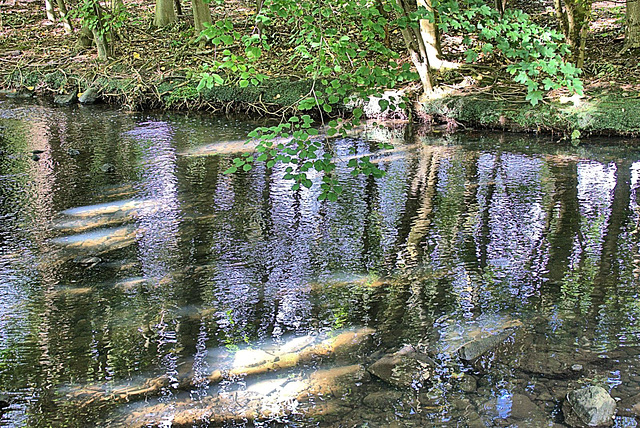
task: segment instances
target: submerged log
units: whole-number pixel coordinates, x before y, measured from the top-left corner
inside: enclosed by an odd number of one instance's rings
[[[369,379],[368,374],[362,365],[357,364],[314,371],[309,375],[285,376],[264,379],[248,384],[246,388],[222,392],[213,396],[206,397],[198,401],[184,399],[169,403],[146,403],[134,404],[133,408],[121,409],[127,414],[119,423],[128,427],[147,427],[160,426],[170,421],[172,427],[216,426],[253,421],[265,421],[279,419],[292,413],[314,416],[326,415],[342,409],[343,400],[355,386]],[[318,404],[311,397],[322,397],[323,401]]]
[[[136,235],[138,228],[134,226],[123,226],[123,227],[100,229],[90,232],[74,235],[61,237],[53,239],[51,242],[67,251],[80,252],[89,252],[94,255],[126,247],[132,244],[136,241]]]
[[[309,335],[296,338],[280,346],[261,349],[246,349],[231,353],[224,352],[219,362],[220,368],[212,372],[207,378],[210,383],[218,383],[224,380],[232,380],[242,377],[252,376],[287,369],[320,358],[346,355],[355,351],[376,331],[372,328],[364,327],[357,329],[338,332],[328,337],[321,335]],[[81,407],[97,403],[118,403],[138,400],[160,395],[162,391],[170,386],[179,390],[190,390],[194,385],[194,378],[192,373],[184,373],[177,381],[166,376],[162,376],[148,380],[141,385],[116,387],[100,386],[89,386],[66,392],[67,397]]]

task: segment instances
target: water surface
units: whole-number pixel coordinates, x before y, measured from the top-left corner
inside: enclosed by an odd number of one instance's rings
[[[552,426],[563,423],[562,404],[568,390],[587,384],[604,386],[619,402],[616,426],[635,426],[633,406],[640,391],[639,219],[640,149],[624,141],[585,141],[578,149],[541,138],[469,132],[462,135],[438,135],[402,127],[368,128],[358,137],[336,141],[337,175],[345,191],[335,203],[318,201],[320,177],[315,175],[313,187],[292,191],[281,167],[269,171],[259,164],[247,173],[223,175],[246,134],[257,124],[245,120],[151,113],[127,113],[100,107],[57,108],[0,101],[0,391],[11,405],[2,409],[1,426],[159,426],[203,424],[237,426]],[[386,383],[366,371],[376,360],[408,344],[431,357],[430,376],[403,388]],[[461,361],[455,350],[479,333],[488,334],[518,324],[517,333],[476,362]],[[386,175],[379,179],[350,175],[345,163],[350,157],[371,154]],[[234,367],[255,365],[276,355],[276,363],[264,372],[229,377]],[[347,335],[351,339],[325,355],[320,348]],[[378,150],[379,142],[393,142],[394,150]],[[281,355],[301,359],[288,367]]]

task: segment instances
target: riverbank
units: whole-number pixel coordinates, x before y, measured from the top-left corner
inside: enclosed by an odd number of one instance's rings
[[[412,110],[401,114],[412,121],[437,125],[445,124],[450,131],[472,128],[520,132],[549,133],[574,141],[590,136],[640,136],[640,93],[621,90],[596,90],[585,92],[583,97],[561,97],[533,106],[521,97],[512,97],[508,99],[483,92],[454,92],[412,103]],[[196,90],[197,83],[184,77],[176,76],[140,86],[133,78],[103,77],[90,81],[87,77],[68,74],[58,70],[45,73],[23,74],[23,79],[15,84],[7,86],[0,93],[0,97],[17,98],[42,97],[53,101],[57,87],[70,93],[76,90],[83,92],[92,87],[99,93],[98,101],[134,110],[157,109],[190,111],[199,110],[210,111],[217,114],[243,113],[252,116],[284,116],[295,113],[295,103],[310,93],[314,82],[307,80],[290,80],[279,78],[267,80],[262,85],[243,88],[233,85],[218,86],[200,91]]]
[[[257,66],[266,78],[262,83],[241,88],[232,78],[221,85],[200,91],[197,87],[206,64],[216,57],[216,49],[198,44],[187,9],[175,25],[161,29],[152,28],[153,5],[138,1],[127,1],[130,17],[139,17],[137,22],[129,22],[116,43],[113,57],[105,62],[98,61],[94,48],[79,46],[77,32],[67,35],[60,24],[45,20],[41,4],[26,0],[16,0],[2,11],[0,30],[0,96],[51,99],[60,94],[84,93],[90,88],[97,91],[98,101],[132,110],[157,109],[190,111],[203,110],[218,114],[242,113],[251,116],[271,116],[284,118],[296,112],[296,105],[302,99],[318,95],[319,83],[309,80],[302,64],[289,61],[291,47],[284,42],[272,44],[271,50],[264,52]],[[634,51],[619,56],[622,26],[613,19],[616,10],[599,5],[595,16],[583,76],[585,96],[565,99],[561,94],[547,93],[544,101],[533,107],[527,100],[522,86],[513,83],[502,65],[488,62],[475,66],[468,65],[436,74],[437,90],[431,98],[417,102],[419,91],[415,89],[406,92],[413,100],[412,111],[393,114],[413,121],[445,125],[450,130],[469,128],[556,134],[575,141],[590,135],[640,137],[640,68]],[[239,32],[250,35],[255,25],[253,4],[237,0],[232,4],[210,4],[214,18],[230,16]],[[463,53],[449,48],[448,60],[464,63]],[[445,37],[442,45],[451,47],[456,44]],[[346,108],[337,113],[350,114]],[[376,108],[366,109],[375,115]]]

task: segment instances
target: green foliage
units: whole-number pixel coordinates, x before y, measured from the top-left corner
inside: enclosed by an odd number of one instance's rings
[[[293,29],[291,37],[286,43],[291,53],[287,60],[294,68],[299,68],[314,82],[308,94],[295,104],[300,113],[275,126],[258,128],[249,135],[258,142],[255,155],[249,154],[235,159],[228,173],[251,170],[255,162],[265,162],[269,169],[279,163],[285,164],[285,179],[290,179],[294,190],[313,186],[308,174],[311,170],[322,173],[320,200],[336,200],[342,189],[333,175],[336,165],[331,136],[346,136],[347,131],[358,122],[362,115],[362,109],[355,109],[352,121],[335,120],[331,117],[354,98],[366,99],[373,95],[379,96],[381,91],[417,79],[417,74],[411,71],[409,65],[400,63],[401,54],[384,45],[385,26],[399,24],[390,20],[366,1],[316,1],[266,0],[257,19],[268,31],[271,26],[285,25]],[[239,36],[229,23],[221,22],[208,27],[202,34],[219,49],[223,48],[223,59],[215,62],[202,72],[199,89],[210,88],[234,78],[240,87],[260,84],[262,76],[254,70],[255,62],[268,45],[262,36]],[[382,173],[367,157],[350,160],[347,165],[354,174],[370,174],[381,177]],[[404,107],[405,100],[394,99],[379,102],[382,110]],[[318,111],[321,124],[325,125],[326,132],[322,137],[316,126],[317,122],[305,111]],[[244,55],[232,54],[233,49],[240,41],[244,47]],[[211,69],[226,72],[226,80],[211,73]],[[415,13],[414,26],[420,15]]]
[[[77,7],[68,14],[73,18],[81,18],[82,24],[91,30],[96,30],[100,35],[111,36],[123,27],[129,18],[129,14],[124,7],[120,6],[113,9],[109,8],[103,8],[98,0],[87,0],[79,2]]]
[[[297,101],[295,106],[299,113],[275,126],[257,128],[250,136],[257,144],[256,152],[236,158],[228,173],[251,170],[255,162],[265,162],[269,169],[280,163],[285,165],[286,179],[292,180],[294,190],[313,185],[309,171],[320,172],[322,176],[320,199],[336,200],[342,189],[333,175],[338,160],[332,150],[332,137],[344,137],[351,128],[358,123],[363,113],[361,109],[355,109],[351,121],[334,118],[343,106],[355,99],[380,98],[379,106],[382,111],[405,107],[406,100],[380,97],[382,92],[415,80],[419,77],[402,58],[407,52],[399,52],[383,43],[389,28],[419,28],[420,19],[436,20],[436,16],[422,7],[410,13],[401,9],[395,1],[385,1],[375,7],[367,0],[266,0],[256,20],[264,28],[264,35],[286,26],[288,38],[277,42],[291,54],[286,58],[290,67],[301,72],[314,82],[308,94]],[[439,17],[437,23],[442,30],[466,34],[465,42],[473,47],[467,53],[467,59],[473,61],[488,55],[498,56],[507,63],[507,71],[528,90],[527,98],[534,106],[543,98],[543,91],[564,87],[581,94],[580,71],[563,59],[569,51],[558,33],[533,23],[528,16],[520,11],[509,11],[502,15],[479,0],[447,1],[436,4]],[[227,18],[206,27],[201,36],[215,46],[215,54],[211,63],[204,64],[199,74],[198,91],[210,90],[219,85],[237,84],[241,88],[261,85],[267,76],[258,72],[259,59],[269,48],[266,37],[261,34],[241,34]],[[352,173],[381,176],[382,172],[366,157],[359,157],[346,162]],[[323,135],[316,129],[318,119],[324,130]],[[313,117],[309,111],[315,111],[317,116]]]
[[[528,92],[526,98],[533,106],[542,100],[544,91],[562,88],[568,88],[571,93],[582,94],[583,88],[580,78],[581,70],[564,59],[571,52],[564,42],[564,36],[556,31],[539,25],[531,20],[529,16],[520,10],[508,10],[502,15],[496,10],[489,7],[481,0],[468,0],[462,3],[454,0],[448,0],[438,5],[440,20],[439,25],[445,31],[453,30],[465,35],[465,43],[474,47],[466,51],[466,60],[472,63],[482,56],[494,56],[507,65],[507,72],[512,75],[515,81],[525,86]],[[473,41],[469,34],[474,34],[477,38]]]
[[[207,89],[226,83],[237,83],[240,87],[257,86],[267,78],[266,74],[259,73],[255,67],[255,63],[262,55],[264,51],[270,48],[264,38],[257,34],[249,35],[243,35],[234,29],[233,22],[229,19],[223,19],[212,24],[204,23],[205,28],[198,38],[206,40],[216,48],[216,53],[211,63],[203,64],[198,90]],[[231,48],[240,44],[243,48],[243,54],[234,53]],[[220,50],[221,55],[216,54]]]

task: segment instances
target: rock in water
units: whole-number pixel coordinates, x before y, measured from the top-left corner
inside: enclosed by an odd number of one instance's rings
[[[498,315],[482,315],[471,321],[461,322],[452,319],[440,330],[438,339],[431,341],[430,352],[446,357],[453,357],[457,355],[461,360],[472,361],[494,350],[504,343],[523,327],[522,321]]]
[[[64,106],[73,104],[77,102],[78,100],[78,90],[74,88],[74,91],[68,94],[64,94],[58,95],[54,97],[54,103],[58,105]]]
[[[463,360],[472,361],[497,347],[499,345],[503,343],[515,332],[518,327],[514,327],[503,330],[503,331],[489,336],[477,338],[463,345],[458,351],[459,357]]]
[[[567,395],[566,400],[563,406],[563,411],[565,418],[565,422],[572,427],[597,427],[612,426],[616,408],[616,402],[602,387],[590,386],[577,390],[570,391]]]
[[[88,88],[85,92],[81,94],[78,100],[80,103],[85,104],[94,104],[98,99],[99,94],[97,89],[92,88]]]
[[[401,387],[406,387],[421,388],[426,380],[430,377],[435,365],[431,359],[426,355],[418,352],[410,345],[406,345],[398,351],[392,354],[384,356],[370,366],[367,370],[373,375],[394,386]]]

